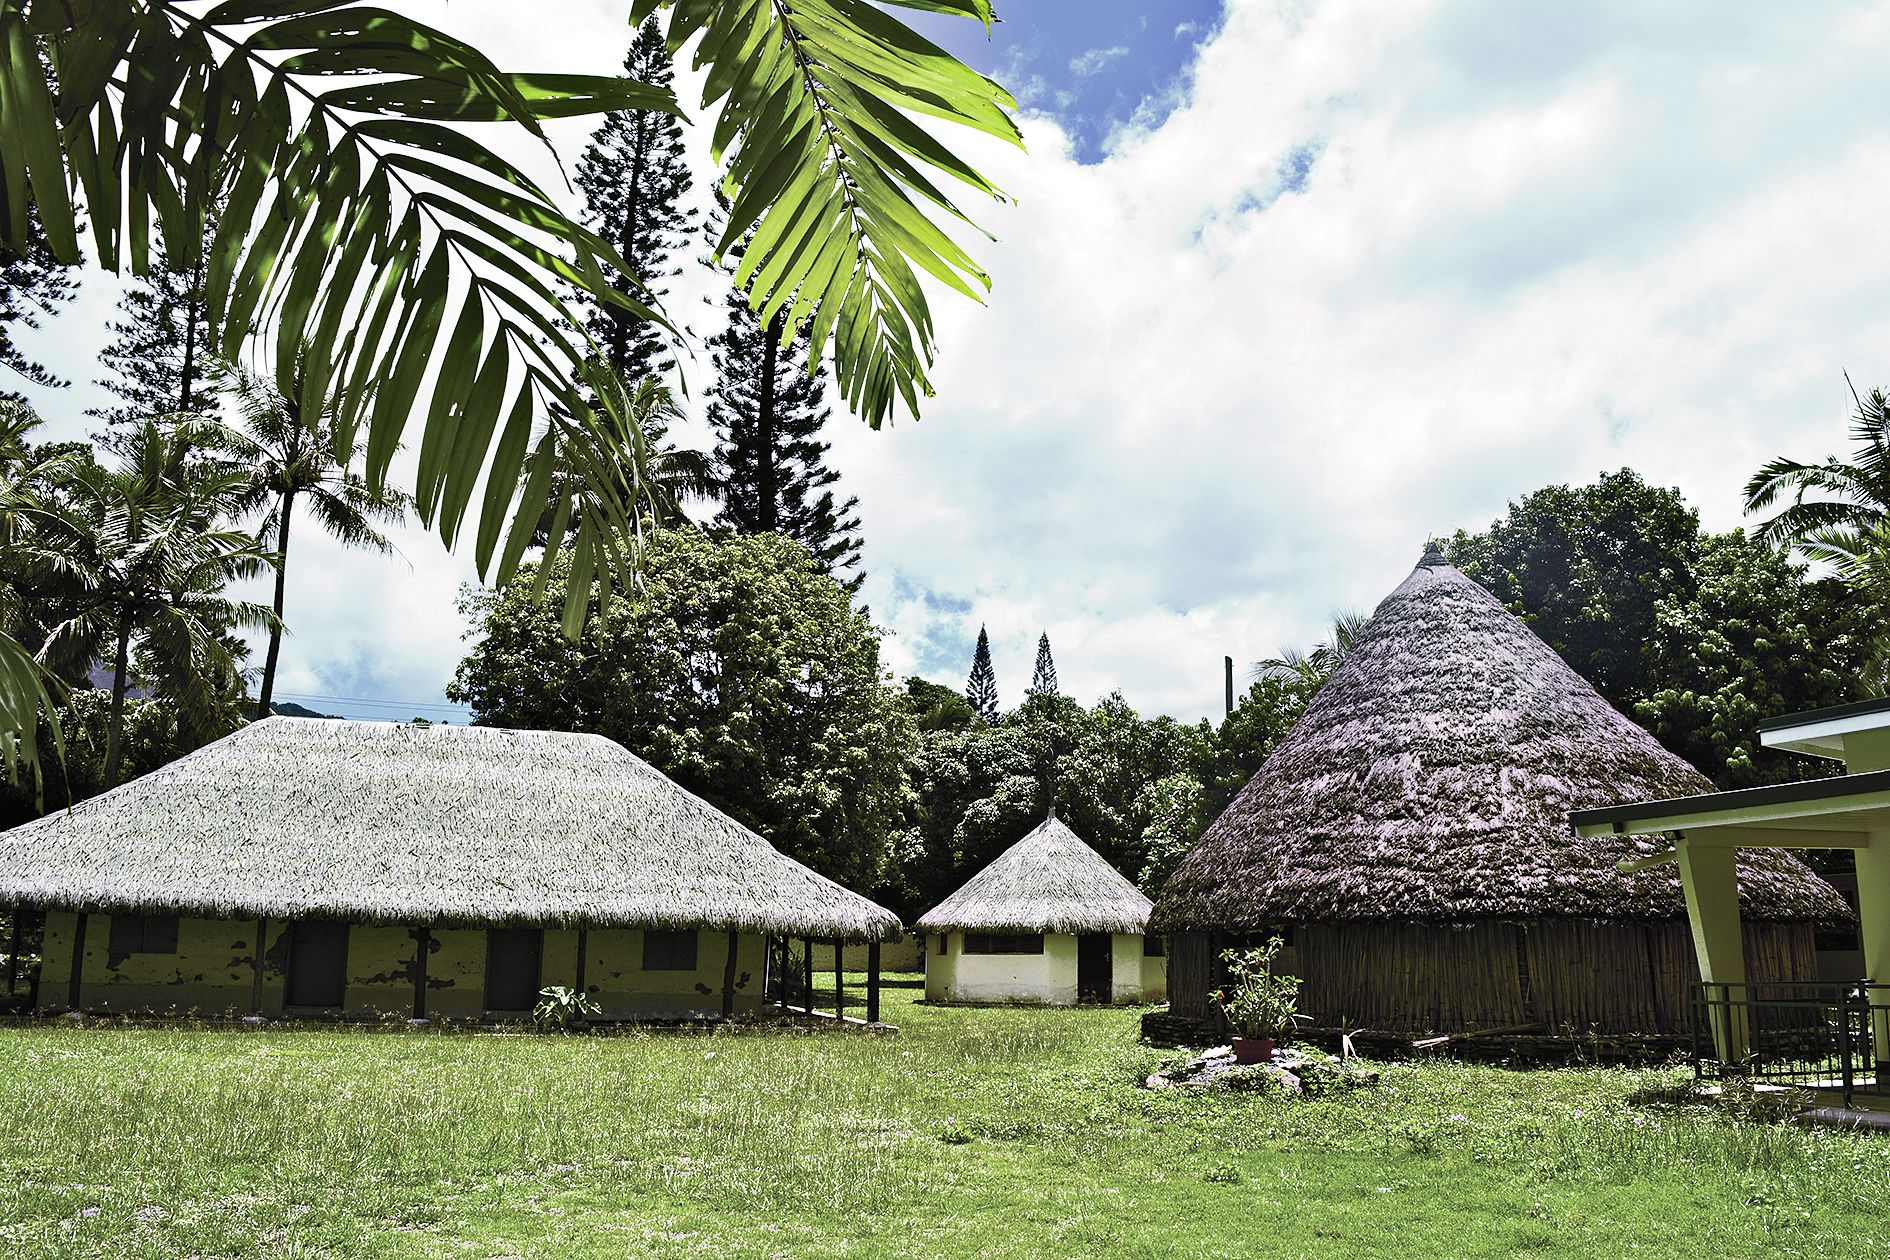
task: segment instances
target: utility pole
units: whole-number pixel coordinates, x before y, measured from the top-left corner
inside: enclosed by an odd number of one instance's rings
[[[1224,656],[1225,687],[1225,713],[1231,717],[1235,705],[1234,694],[1234,662],[1232,656]]]

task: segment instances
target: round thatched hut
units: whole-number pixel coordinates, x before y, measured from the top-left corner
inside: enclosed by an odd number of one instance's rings
[[[1680,1032],[1689,1025],[1689,985],[1697,975],[1682,891],[1671,865],[1629,875],[1616,862],[1652,854],[1659,845],[1627,837],[1576,838],[1567,817],[1572,809],[1708,791],[1709,782],[1609,705],[1545,643],[1431,547],[1410,577],[1383,602],[1294,729],[1181,863],[1156,902],[1149,929],[1169,936],[1169,1032],[1217,1030],[1209,992],[1220,983],[1220,950],[1277,931],[1289,941],[1283,964],[1305,980],[1301,1007],[1317,1026],[1419,1033],[1540,1025],[1547,1031]],[[1775,851],[1741,853],[1739,874],[1751,980],[1815,978],[1813,926],[1849,915],[1838,895],[1792,855]]]
[[[916,929],[931,941],[926,954],[926,994],[929,1001],[1066,1005],[1083,1002],[1132,1004],[1163,999],[1165,968],[1158,939],[1144,935],[1151,901],[1052,813],[1047,819],[917,922]]]
[[[44,936],[36,1005],[43,1010],[230,1013],[269,1016],[514,1018],[530,1011],[545,985],[581,990],[611,1019],[697,1018],[759,1012],[778,985],[785,942],[896,941],[898,917],[797,862],[609,739],[585,734],[276,717],[267,718],[107,793],[0,834],[0,900],[43,916]]]

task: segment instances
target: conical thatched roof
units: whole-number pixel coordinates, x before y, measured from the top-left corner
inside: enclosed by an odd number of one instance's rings
[[[711,928],[803,936],[897,939],[897,916],[808,869],[607,738],[582,734],[275,717],[263,720],[126,785],[0,835],[0,899],[83,909],[121,908],[227,917],[326,915],[383,921]]]
[[[1152,930],[1258,929],[1274,923],[1380,919],[1439,922],[1549,916],[1646,920],[1684,918],[1684,899],[1672,865],[1628,877],[1615,871],[1617,859],[1650,855],[1666,846],[1648,838],[1577,839],[1567,817],[1572,809],[1711,791],[1710,783],[1615,709],[1487,592],[1430,550],[1410,577],[1384,601],[1294,729],[1180,864],[1156,903]],[[1834,891],[1790,854],[1771,850],[1741,855],[1742,907],[1753,921],[1843,920],[1849,913]]]
[[[1144,933],[1151,908],[1150,900],[1053,814],[915,924],[919,931],[1017,932],[1022,933]]]

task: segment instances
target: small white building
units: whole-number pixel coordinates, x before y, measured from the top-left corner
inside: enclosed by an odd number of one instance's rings
[[[1054,815],[1047,819],[917,923],[926,940],[926,996],[928,1001],[1061,1005],[1158,1003],[1166,999],[1166,968],[1160,938],[1144,934],[1152,902]]]

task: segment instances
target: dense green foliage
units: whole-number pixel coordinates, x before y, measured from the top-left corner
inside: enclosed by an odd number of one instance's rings
[[[776,535],[708,537],[692,531],[657,531],[650,540],[642,590],[601,608],[593,590],[578,640],[566,640],[559,625],[570,571],[561,561],[541,596],[525,587],[467,593],[463,607],[482,632],[447,694],[473,707],[477,720],[494,725],[594,732],[614,739],[811,867],[857,889],[877,883],[907,810],[906,766],[915,739],[911,722],[881,674],[878,631],[804,549]]]
[[[1777,550],[1740,533],[1708,535],[1676,490],[1653,487],[1625,468],[1582,487],[1551,486],[1524,497],[1482,534],[1459,531],[1448,546],[1451,560],[1492,592],[1616,705],[1724,788],[1797,779],[1825,772],[1819,763],[1759,748],[1756,727],[1762,718],[1862,699],[1880,605],[1837,579],[1816,579]]]
[[[893,989],[886,1008],[900,1035],[873,1037],[736,1032],[711,1035],[517,1036],[429,1031],[28,1026],[0,1029],[0,1107],[10,1119],[0,1150],[0,1248],[24,1260],[56,1256],[500,1255],[522,1257],[926,1257],[1288,1258],[1873,1256],[1890,1251],[1890,1225],[1880,1207],[1890,1148],[1874,1134],[1793,1128],[1675,1099],[1691,1078],[1685,1071],[1520,1071],[1434,1061],[1378,1066],[1380,1087],[1310,1098],[1139,1087],[1167,1053],[1136,1044],[1134,1011],[948,1009],[912,1003],[916,989]]]

